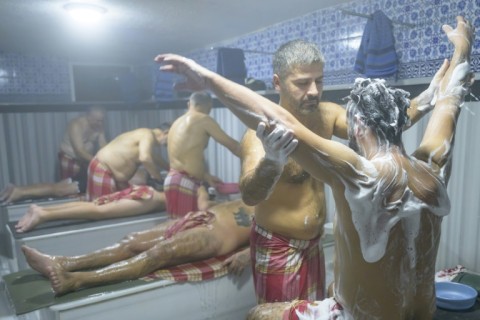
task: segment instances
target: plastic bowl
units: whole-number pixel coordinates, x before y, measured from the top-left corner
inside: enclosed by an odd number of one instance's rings
[[[216,186],[217,191],[222,194],[235,194],[240,192],[238,183],[223,183]]]
[[[471,308],[475,304],[478,292],[473,288],[469,286],[460,283],[452,282],[435,282],[436,294],[436,302],[437,306],[444,309],[455,310],[465,310]]]

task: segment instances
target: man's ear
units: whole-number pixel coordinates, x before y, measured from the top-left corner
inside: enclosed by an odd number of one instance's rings
[[[277,92],[280,91],[280,79],[278,75],[276,74],[274,74],[273,77],[273,82],[274,88]]]

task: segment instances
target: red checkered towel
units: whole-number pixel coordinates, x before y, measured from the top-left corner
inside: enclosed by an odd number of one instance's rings
[[[97,205],[101,205],[121,200],[121,199],[142,200],[146,200],[152,198],[154,191],[152,187],[144,185],[132,185],[126,189],[112,193],[113,194],[104,195],[99,197],[93,201]]]
[[[183,171],[179,171],[171,168],[164,182],[164,189],[166,200],[166,205],[167,211],[171,218],[181,218],[189,212],[198,210],[198,203],[197,205],[198,196],[197,192],[202,182],[192,177]]]
[[[74,159],[63,152],[59,152],[58,154],[60,170],[60,178],[61,180],[69,178],[73,178],[77,176],[80,171],[81,168],[79,162],[75,159]]]
[[[443,269],[435,273],[435,281],[438,282],[448,282],[455,278],[459,273],[467,271],[465,267],[461,265],[457,265],[456,267]]]
[[[194,282],[212,279],[226,275],[228,272],[227,267],[223,266],[223,262],[232,255],[244,249],[243,247],[229,254],[224,255],[200,261],[180,265],[156,271],[140,279],[146,281],[151,281],[159,279],[170,280],[181,282],[189,281],[190,282]]]

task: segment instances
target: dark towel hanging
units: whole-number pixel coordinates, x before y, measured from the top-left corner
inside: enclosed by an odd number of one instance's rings
[[[217,65],[217,73],[227,78],[240,84],[245,84],[245,79],[247,75],[244,53],[242,49],[234,48],[218,48]]]
[[[396,53],[391,21],[380,9],[372,14],[371,18],[367,21],[362,38],[359,50],[355,61],[354,70],[370,78],[379,78],[392,76],[396,75],[398,68],[398,59]]]

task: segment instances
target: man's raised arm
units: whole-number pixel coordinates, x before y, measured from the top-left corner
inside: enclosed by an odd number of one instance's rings
[[[462,17],[457,17],[457,26],[454,30],[450,26],[444,25],[443,29],[449,40],[455,47],[453,55],[448,69],[440,84],[436,105],[429,122],[420,146],[414,153],[415,157],[432,165],[434,170],[440,171],[444,166],[447,170],[444,176],[447,182],[449,174],[447,164],[451,156],[457,119],[461,110],[460,108],[465,96],[468,91],[468,87],[473,83],[473,75],[470,71],[470,55],[475,33],[474,28],[471,24]]]
[[[265,123],[267,132],[279,126],[289,129],[299,142],[298,146],[292,157],[306,170],[316,178],[328,183],[337,172],[332,171],[332,167],[348,176],[357,176],[355,169],[358,164],[358,156],[354,151],[340,143],[328,140],[316,135],[305,127],[290,113],[278,105],[264,97],[199,65],[192,60],[173,54],[161,54],[154,59],[162,65],[159,70],[183,74],[186,78],[185,82],[176,85],[176,89],[185,89],[194,91],[201,90],[210,90],[214,92],[219,100],[226,106],[243,122],[251,129],[256,130],[260,122]]]

